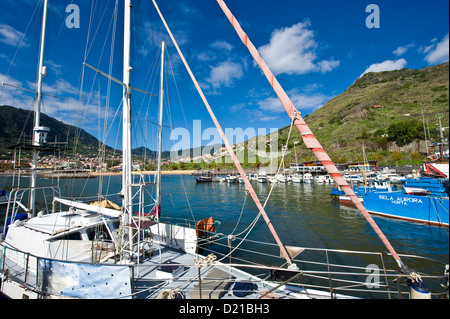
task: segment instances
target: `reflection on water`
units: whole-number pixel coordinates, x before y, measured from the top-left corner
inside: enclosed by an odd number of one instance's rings
[[[358,211],[341,206],[330,198],[331,185],[319,184],[280,183],[276,184],[251,182],[263,205],[273,185],[273,190],[266,207],[266,211],[284,245],[320,248],[385,252],[385,248],[375,233]],[[211,216],[221,223],[217,231],[227,234],[231,232],[238,234],[247,228],[257,215],[258,211],[250,196],[246,193],[244,184],[212,183],[198,183],[189,175],[170,175],[162,177],[162,215],[189,220],[198,220]],[[448,263],[449,243],[448,229],[429,226],[373,216],[376,222],[399,254],[411,254],[424,256]],[[96,178],[87,180],[77,179],[60,181],[62,196],[97,196],[100,183],[102,187],[102,193],[119,193],[121,188],[121,176],[106,176],[102,179]],[[253,241],[275,243],[263,219],[260,218],[247,238]],[[11,178],[2,176],[2,182],[6,190],[10,190]],[[41,179],[39,185],[49,185],[53,181]],[[274,245],[271,253],[278,255],[278,248]],[[154,195],[154,186],[150,185],[148,191]]]

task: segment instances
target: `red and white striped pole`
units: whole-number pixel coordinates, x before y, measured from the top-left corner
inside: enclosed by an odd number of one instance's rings
[[[259,54],[257,50],[249,39],[248,35],[244,32],[236,19],[226,5],[223,0],[217,0],[217,1],[239,36],[263,72],[282,104],[289,117],[293,120],[295,126],[301,134],[301,136],[307,148],[311,149],[317,158],[333,178],[337,185],[339,185],[346,195],[350,197],[353,203],[363,215],[392,255],[402,270],[409,272],[390,243],[363,205],[352,189],[348,184],[333,162],[309,128],[306,123],[295,108],[292,102],[271,71]]]
[[[256,193],[247,178],[244,170],[240,164],[235,154],[231,145],[228,141],[204,94],[182,53],[175,39],[159,9],[159,8],[154,0],[152,1],[175,46],[183,63],[185,66],[197,90],[209,113],[218,131],[221,136],[228,151],[236,167],[244,181],[245,186],[256,205],[259,211],[263,217],[279,248],[281,253],[286,260],[289,266],[296,268],[297,266],[293,263],[291,258],[276,232]]]

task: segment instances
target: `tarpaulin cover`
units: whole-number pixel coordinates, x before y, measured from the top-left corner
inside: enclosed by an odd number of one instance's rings
[[[38,287],[44,292],[51,294],[77,298],[93,299],[130,298],[131,291],[130,274],[130,270],[128,266],[93,265],[58,261],[44,259],[40,259],[38,263]]]

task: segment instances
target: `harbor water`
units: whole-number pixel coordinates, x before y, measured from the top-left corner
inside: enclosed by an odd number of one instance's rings
[[[365,219],[357,210],[342,206],[331,198],[330,193],[333,185],[325,184],[281,183],[274,184],[258,182],[251,182],[263,205],[273,186],[265,209],[276,231],[284,245],[322,249],[348,250],[387,253],[387,250]],[[269,255],[280,255],[279,250],[262,217],[252,224],[258,214],[258,209],[246,191],[244,184],[223,182],[197,183],[191,175],[162,175],[162,193],[161,218],[171,218],[175,220],[186,221],[194,227],[196,221],[212,216],[217,223],[216,231],[220,234],[232,234],[239,238],[246,238],[246,243],[232,255],[240,260],[259,262],[266,264],[273,264]],[[416,255],[436,260],[444,264],[449,263],[449,229],[380,217],[372,216],[399,255]],[[62,195],[73,198],[98,196],[100,185],[102,194],[119,194],[121,187],[121,176],[104,176],[90,179],[63,179],[59,181]],[[264,254],[250,257],[246,250],[262,250],[258,246],[260,242],[273,244],[268,248],[264,247]],[[12,176],[1,176],[4,190],[10,191]],[[230,251],[226,241],[215,248],[225,255]],[[39,179],[40,185],[48,185],[56,182],[50,179]],[[1,207],[1,224],[3,224],[6,205]],[[148,194],[154,195],[154,185],[148,185]],[[434,273],[444,273],[443,269],[428,269]],[[420,268],[422,265],[415,264],[407,266]],[[277,266],[284,264],[281,258]],[[118,196],[115,201],[120,205],[120,200]],[[236,246],[237,240],[230,245]],[[367,259],[367,264],[374,262]]]

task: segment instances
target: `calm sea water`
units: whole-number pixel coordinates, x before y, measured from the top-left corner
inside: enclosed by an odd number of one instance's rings
[[[285,245],[303,247],[383,252],[387,250],[361,214],[356,210],[340,206],[337,202],[332,200],[330,194],[332,185],[287,183],[275,185],[266,207],[267,212],[280,238]],[[247,228],[257,215],[258,211],[250,196],[246,192],[243,184],[214,183],[197,183],[191,175],[164,175],[162,179],[162,217],[169,217],[187,220],[198,220],[212,216],[220,224],[217,229],[218,232],[238,234]],[[423,256],[447,263],[449,258],[449,236],[448,229],[373,216],[376,222],[399,254],[410,254]],[[121,186],[121,176],[106,176],[102,178],[85,179],[61,179],[60,185],[63,196],[96,196],[100,185],[102,185],[102,193],[119,193]],[[259,249],[257,242],[275,243],[264,221],[260,218],[247,238],[253,241],[243,248]],[[251,182],[260,200],[263,204],[273,184]],[[1,182],[6,190],[10,189],[11,177],[2,176]],[[279,249],[274,245],[263,251],[279,256]],[[38,183],[47,185],[54,182],[42,178]],[[246,259],[246,252],[238,252],[236,255]],[[258,262],[267,262],[266,257],[260,256]],[[228,248],[219,246],[223,253],[228,253]],[[154,194],[153,185],[148,188],[149,194]],[[439,274],[443,273],[443,268],[435,270]],[[4,223],[2,217],[0,223]]]

